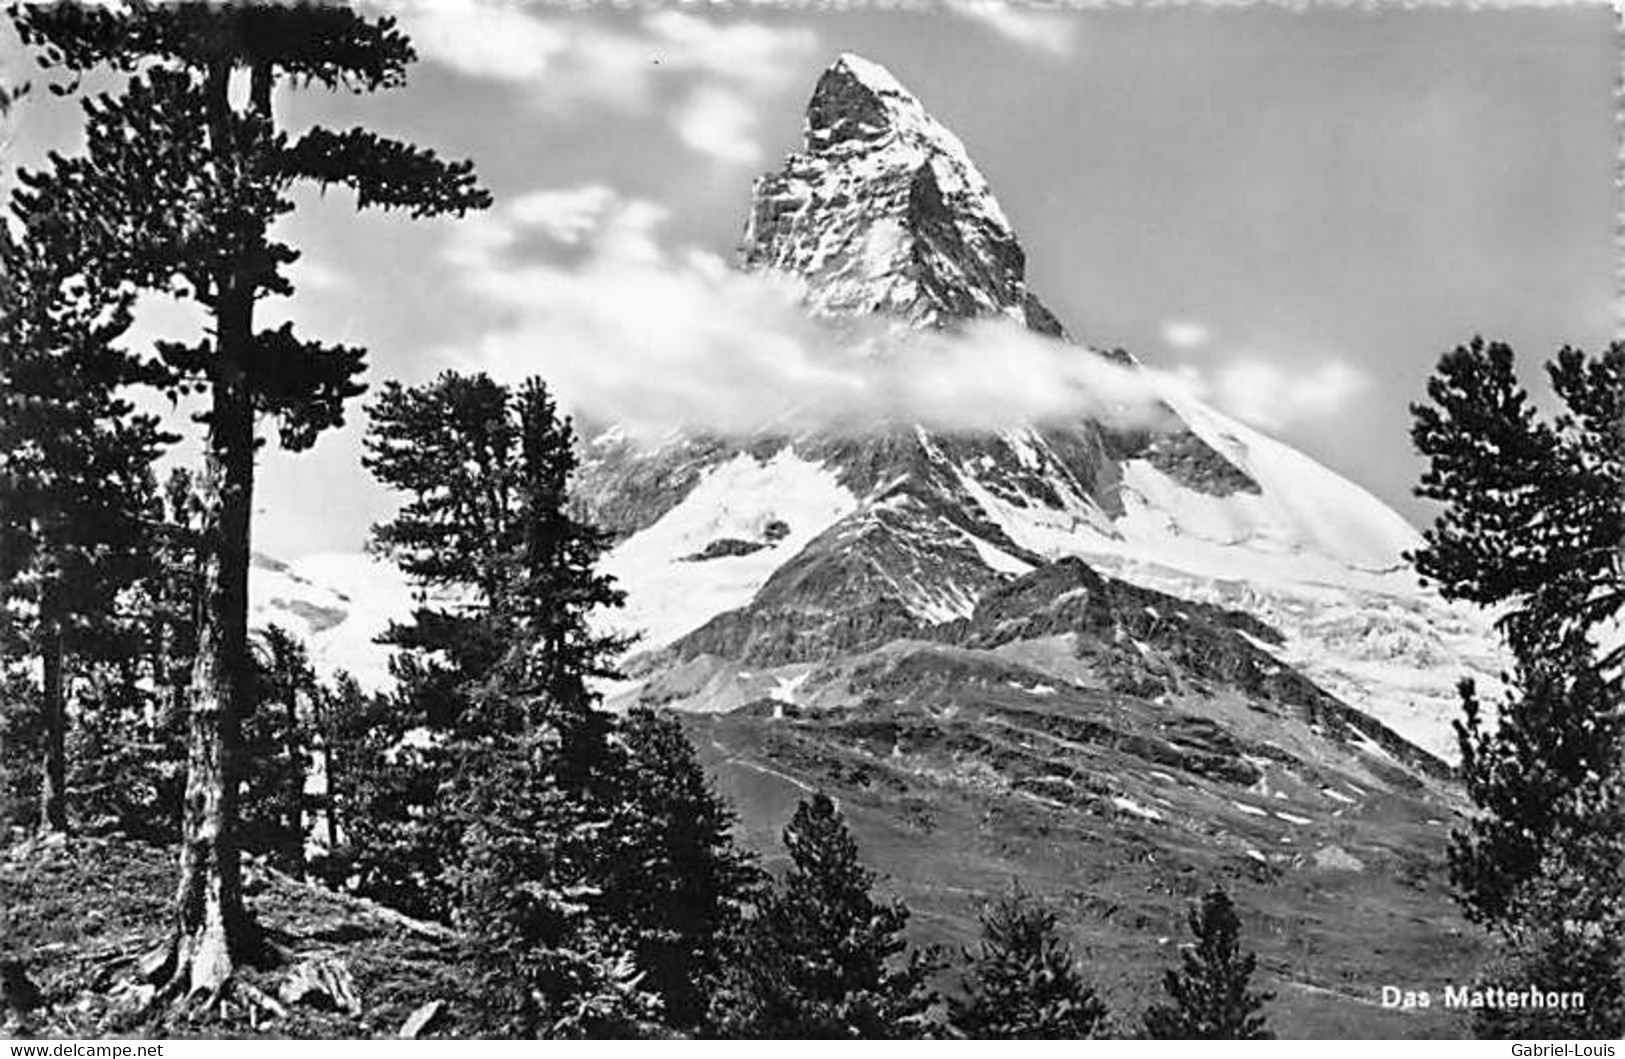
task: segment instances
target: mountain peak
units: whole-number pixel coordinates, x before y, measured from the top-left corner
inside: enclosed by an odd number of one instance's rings
[[[865,142],[900,133],[925,134],[934,123],[917,99],[884,66],[852,53],[843,53],[820,77],[808,106],[806,132],[807,148],[812,151],[850,140]]]
[[[826,75],[836,74],[853,78],[881,92],[888,91],[908,95],[906,90],[889,70],[880,64],[852,52],[842,52],[826,71]]]
[[[1048,335],[1063,336],[1061,325],[1024,286],[1025,257],[1007,218],[959,138],[934,118],[885,66],[846,52],[821,73],[807,107],[804,151],[789,156],[781,170],[758,179],[740,253],[744,267],[785,272],[806,282],[810,309],[824,315],[887,314],[921,327],[942,327],[979,317],[1006,316]]]

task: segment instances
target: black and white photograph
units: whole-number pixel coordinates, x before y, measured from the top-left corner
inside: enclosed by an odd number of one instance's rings
[[[664,2],[7,0],[0,18],[0,1028],[12,1055],[190,1056],[189,1040],[684,1040],[1513,1040],[1512,1055],[1609,1059],[1625,1034],[1625,362],[1622,14],[1607,3]]]

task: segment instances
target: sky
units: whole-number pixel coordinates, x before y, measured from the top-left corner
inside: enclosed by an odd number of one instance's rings
[[[421,222],[356,211],[344,193],[306,194],[282,234],[303,250],[292,302],[266,304],[262,319],[292,318],[310,335],[369,348],[371,380],[424,381],[446,368],[549,378],[583,413],[608,414],[617,400],[658,420],[663,400],[728,407],[727,393],[823,370],[779,292],[729,271],[756,177],[799,145],[804,104],[823,67],[848,50],[885,65],[967,146],[1026,248],[1028,282],[1081,342],[1121,348],[1368,488],[1420,526],[1433,516],[1411,493],[1421,467],[1409,448],[1407,412],[1441,353],[1477,333],[1511,342],[1529,372],[1565,343],[1596,351],[1616,334],[1616,35],[1606,5],[1514,9],[1182,6],[1045,9],[966,1],[925,6],[582,6],[396,1],[371,8],[396,15],[421,54],[405,88],[372,96],[283,91],[275,104],[287,126],[363,124],[473,162],[497,204],[479,217]],[[303,455],[267,450],[260,460],[255,547],[282,558],[355,549],[393,503],[358,467],[363,409],[353,405],[349,424]],[[79,117],[73,104],[36,91],[10,127],[5,164],[38,165],[47,149],[74,150]],[[141,333],[182,337],[198,322],[173,304],[148,305]],[[18,44],[4,41],[0,61],[16,71]]]

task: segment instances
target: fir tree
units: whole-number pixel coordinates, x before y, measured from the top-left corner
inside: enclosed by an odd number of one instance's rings
[[[147,614],[137,594],[128,604],[122,600],[108,620],[113,627],[94,659],[85,659],[79,667],[75,699],[75,720],[70,739],[70,782],[81,827],[102,832],[113,831],[159,843],[173,843],[179,835],[184,752],[183,721],[164,712],[161,692],[154,685],[145,648]]]
[[[1082,1039],[1099,1032],[1106,1016],[1106,1008],[1080,972],[1071,949],[1058,932],[1055,914],[1018,888],[983,907],[980,916],[982,938],[976,950],[965,952],[964,997],[950,999],[950,1023],[958,1033],[973,1039]]]
[[[139,577],[101,609],[94,652],[79,658],[74,724],[70,739],[70,786],[87,827],[114,830],[160,844],[179,840],[185,779],[186,687],[194,658],[200,587],[196,508],[190,473],[180,467],[171,473],[162,496],[153,499],[145,522],[147,551],[141,556]]]
[[[1256,968],[1256,956],[1242,951],[1239,943],[1240,923],[1229,896],[1217,886],[1204,896],[1198,909],[1190,911],[1188,922],[1197,944],[1181,952],[1182,968],[1165,972],[1163,985],[1171,1003],[1152,1006],[1144,1015],[1145,1035],[1157,1039],[1270,1039],[1262,1009],[1274,995],[1251,990],[1251,977]]]
[[[362,207],[399,208],[419,217],[483,207],[488,201],[467,164],[445,164],[431,153],[360,129],[338,132],[316,127],[290,139],[271,110],[277,83],[365,92],[400,85],[415,54],[391,21],[366,19],[343,7],[320,5],[135,5],[115,8],[63,5],[13,5],[13,22],[44,68],[79,73],[103,68],[126,76],[121,95],[86,102],[86,151],[75,159],[55,155],[46,174],[24,174],[18,199],[25,210],[58,209],[73,230],[96,235],[91,276],[105,286],[164,291],[197,304],[212,320],[208,336],[195,344],[161,344],[170,391],[206,394],[204,592],[195,672],[190,686],[188,777],[175,935],[166,969],[173,990],[218,996],[255,937],[241,897],[236,808],[241,723],[248,689],[247,592],[257,415],[276,417],[283,447],[297,452],[342,420],[344,402],[361,391],[362,350],[299,339],[290,326],[256,329],[255,310],[262,299],[294,293],[283,271],[299,253],[271,235],[273,223],[293,210],[292,189],[300,184],[349,186]]]
[[[348,873],[348,857],[342,854],[345,816],[358,801],[353,782],[351,753],[358,751],[365,734],[381,726],[374,717],[389,708],[382,696],[367,694],[348,671],[339,671],[329,683],[318,683],[312,702],[315,729],[320,747],[322,783],[321,808],[324,826],[321,832],[325,847],[315,867],[317,873],[333,886],[341,883]],[[355,772],[364,774],[366,769],[354,768]]]
[[[1496,929],[1514,923],[1531,909],[1527,885],[1537,879],[1550,855],[1561,856],[1560,843],[1606,822],[1588,815],[1605,801],[1598,795],[1625,765],[1625,715],[1620,714],[1604,680],[1591,665],[1558,656],[1521,666],[1514,679],[1515,689],[1499,707],[1499,724],[1488,727],[1473,683],[1465,681],[1460,689],[1464,715],[1455,725],[1462,758],[1460,770],[1469,797],[1478,811],[1464,828],[1452,832],[1449,869],[1458,900],[1471,920]]]
[[[595,566],[611,542],[608,534],[575,517],[567,488],[578,462],[573,429],[539,379],[526,380],[515,393],[482,374],[470,376],[447,372],[425,387],[409,388],[388,382],[371,408],[365,465],[379,481],[409,497],[396,517],[374,529],[372,545],[426,590],[448,589],[463,599],[459,607],[419,611],[413,627],[392,629],[390,639],[402,646],[457,650],[462,671],[478,673],[492,666],[515,635],[527,641],[525,665],[532,681],[553,701],[577,710],[590,700],[585,683],[594,676],[614,676],[608,661],[629,645],[624,640],[592,632],[586,617],[593,608],[618,606],[625,596]]]
[[[926,984],[935,960],[916,952],[907,954],[903,932],[910,914],[901,902],[878,902],[871,893],[875,876],[861,866],[853,838],[831,800],[821,792],[801,802],[782,836],[792,864],[783,881],[762,896],[755,917],[742,932],[741,946],[713,1002],[713,1023],[724,1036],[753,1038],[895,1039],[925,1037],[933,1030],[928,1016],[936,997]]]

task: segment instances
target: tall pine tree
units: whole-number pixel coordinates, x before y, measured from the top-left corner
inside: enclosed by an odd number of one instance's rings
[[[1518,662],[1492,724],[1471,682],[1462,684],[1463,718],[1456,723],[1463,779],[1477,811],[1452,836],[1450,871],[1457,899],[1471,919],[1495,932],[1499,954],[1486,973],[1486,984],[1586,993],[1585,1009],[1480,1014],[1476,1028],[1489,1036],[1616,1036],[1625,1031],[1625,838],[1625,715],[1620,711],[1625,644],[1616,642],[1625,601],[1625,503],[1625,343],[1616,342],[1599,358],[1566,347],[1546,366],[1547,377],[1563,408],[1553,419],[1540,416],[1516,378],[1511,347],[1478,339],[1443,356],[1427,390],[1433,403],[1414,406],[1413,440],[1430,462],[1417,493],[1446,505],[1414,560],[1447,596],[1504,608],[1500,626]]]
[[[608,720],[594,709],[588,679],[613,673],[609,662],[626,641],[593,631],[587,617],[594,608],[618,606],[623,595],[594,566],[609,543],[606,535],[570,514],[566,488],[576,465],[570,422],[559,417],[542,383],[532,380],[515,392],[485,376],[447,373],[419,388],[387,383],[371,406],[364,463],[379,481],[407,497],[396,517],[374,528],[372,544],[419,586],[422,601],[409,623],[392,625],[384,640],[404,649],[393,664],[398,686],[390,727],[370,734],[373,747],[358,756],[379,766],[362,785],[373,800],[351,820],[354,852],[365,893],[421,915],[448,917],[451,894],[436,880],[459,839],[447,820],[430,811],[442,789],[462,767],[460,744],[519,734],[546,722],[568,742],[559,753],[577,765],[569,780],[580,787],[607,753]]]
[[[764,882],[754,860],[732,840],[733,815],[712,789],[680,724],[672,718],[639,706],[617,720],[602,785],[613,809],[599,852],[605,890],[596,904],[599,916],[629,927],[629,944],[648,989],[661,999],[665,1023],[688,1032],[703,1027],[710,993],[726,969],[728,940],[737,935],[745,906]]]
[[[306,783],[310,770],[310,748],[313,734],[312,703],[318,682],[305,646],[287,630],[274,624],[256,632],[253,657],[255,669],[254,692],[244,726],[245,772],[242,798],[243,850],[265,855],[274,867],[299,877],[304,873],[307,832],[305,815]]]
[[[189,701],[188,779],[174,941],[166,968],[173,990],[217,996],[256,937],[242,900],[236,829],[241,723],[250,671],[247,653],[247,586],[258,415],[276,417],[283,447],[298,451],[342,421],[344,402],[361,391],[362,350],[301,339],[291,326],[256,328],[255,309],[264,298],[294,293],[283,271],[299,253],[271,235],[273,223],[294,209],[289,194],[298,183],[353,188],[360,206],[404,209],[417,218],[487,206],[467,163],[446,164],[432,153],[358,128],[339,133],[316,126],[293,138],[279,127],[272,105],[277,84],[366,92],[400,85],[415,53],[390,19],[369,20],[340,5],[165,5],[134,3],[120,6],[14,5],[9,13],[44,68],[79,72],[103,69],[126,75],[121,94],[86,101],[86,151],[73,159],[54,155],[48,172],[24,175],[23,208],[56,207],[75,230],[96,236],[92,274],[99,284],[165,292],[197,304],[210,318],[209,334],[195,344],[169,343],[160,346],[172,391],[206,396],[204,590],[199,642]]]
[[[25,627],[6,639],[23,643],[40,662],[43,752],[40,825],[49,830],[67,829],[66,762],[68,665],[75,655],[92,654],[111,642],[112,601],[142,575],[150,544],[149,509],[156,492],[150,467],[168,438],[152,416],[137,414],[126,393],[130,386],[153,379],[153,367],[117,344],[131,325],[131,294],[100,281],[90,263],[96,249],[55,202],[32,199],[16,203],[17,235],[0,230],[0,571],[0,622],[20,608]]]
[[[425,596],[411,623],[392,628],[387,639],[401,647],[392,717],[347,754],[344,785],[363,796],[348,813],[350,863],[365,893],[424,914],[463,920],[502,944],[490,950],[492,991],[507,997],[512,1032],[551,1035],[584,1032],[584,1023],[560,1014],[583,1004],[603,1028],[622,1018],[621,1033],[649,1016],[639,997],[657,1000],[667,1024],[692,1029],[703,1015],[706,983],[720,968],[722,939],[730,934],[756,872],[731,842],[731,817],[707,786],[686,738],[673,722],[640,710],[619,721],[596,709],[591,678],[607,675],[628,641],[593,630],[591,612],[620,604],[621,594],[596,567],[609,537],[576,516],[568,491],[576,465],[573,431],[539,380],[510,389],[486,377],[448,373],[419,388],[387,384],[371,408],[367,464],[379,479],[407,496],[398,516],[375,529],[374,543],[420,585]],[[625,960],[641,978],[631,993],[618,969]]]

